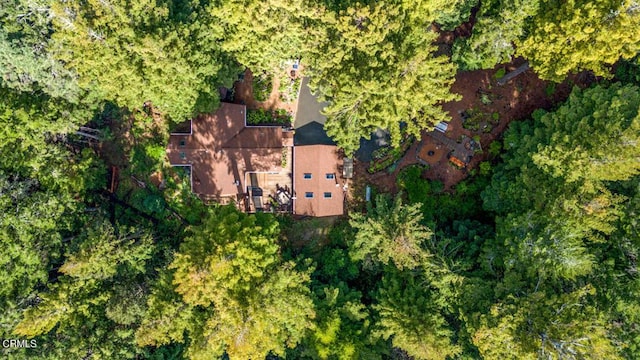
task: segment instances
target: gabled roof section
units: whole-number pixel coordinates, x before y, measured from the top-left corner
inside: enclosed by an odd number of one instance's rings
[[[335,145],[336,143],[327,135],[323,125],[317,122],[311,122],[295,130],[295,138],[294,142],[296,146],[301,145]]]
[[[283,144],[282,141],[282,128],[270,126],[271,127],[246,127],[233,137],[223,144],[223,148],[248,148],[246,147],[255,148],[281,148]]]
[[[294,213],[300,215],[315,216],[319,217],[340,215],[344,214],[344,206],[345,192],[343,188],[343,181],[339,167],[340,162],[336,146],[329,145],[294,146],[294,191],[296,198],[294,202]]]
[[[264,127],[258,128],[246,127],[246,106],[236,104],[222,103],[220,108],[214,113],[201,115],[191,121],[191,134],[171,134],[167,150],[167,154],[172,165],[191,165],[192,173],[192,189],[195,193],[208,197],[221,197],[232,196],[244,193],[246,187],[244,174],[248,171],[257,171],[261,172],[278,171],[282,170],[282,129],[278,127]]]
[[[242,105],[227,103],[222,103],[220,108],[214,114],[204,114],[193,120],[192,127],[192,135],[197,144],[204,146],[214,146],[221,148],[223,144],[234,137],[245,128],[246,106]]]

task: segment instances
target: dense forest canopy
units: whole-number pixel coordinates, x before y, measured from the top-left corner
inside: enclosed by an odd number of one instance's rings
[[[19,359],[489,359],[640,359],[640,121],[640,3],[633,0],[562,1],[546,0],[396,0],[392,1],[192,0],[0,0],[0,307],[0,339],[35,339],[37,348],[0,348],[2,358]],[[325,130],[349,157],[376,128],[388,131],[393,147],[449,118],[441,104],[461,98],[450,90],[460,72],[491,68],[521,56],[541,79],[561,82],[584,70],[598,77],[589,88],[574,88],[566,101],[511,123],[483,166],[449,192],[440,183],[423,178],[420,166],[400,170],[394,195],[375,192],[370,203],[357,198],[347,215],[330,224],[267,214],[243,214],[233,206],[205,205],[179,175],[165,177],[163,190],[151,185],[151,175],[168,168],[165,153],[170,128],[180,121],[218,109],[221,88],[229,88],[246,68],[261,75],[299,58],[317,95],[327,102]],[[109,189],[118,170],[124,191]],[[451,46],[442,48],[441,38],[455,36]]]

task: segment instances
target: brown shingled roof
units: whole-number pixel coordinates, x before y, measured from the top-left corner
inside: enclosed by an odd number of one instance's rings
[[[333,145],[306,145],[294,147],[294,191],[296,198],[294,202],[294,214],[323,217],[324,216],[342,215],[344,211],[344,193],[338,167],[340,161],[337,151],[337,147]],[[305,193],[311,193],[314,197],[308,198]],[[305,178],[305,174],[310,174],[312,178]],[[333,178],[328,178],[327,174],[333,174]]]
[[[246,109],[244,105],[223,103],[215,113],[202,115],[192,120],[191,128],[193,134],[171,134],[167,149],[167,153],[171,164],[191,166],[192,180],[192,189],[195,193],[209,197],[220,197],[237,195],[245,192],[244,174],[248,171],[280,171],[283,144],[282,129],[278,127],[245,127]]]

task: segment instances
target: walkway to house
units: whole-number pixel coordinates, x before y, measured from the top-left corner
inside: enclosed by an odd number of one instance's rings
[[[326,102],[320,102],[318,98],[312,93],[308,86],[309,78],[305,77],[302,81],[298,100],[298,104],[294,122],[294,127],[297,129],[302,127],[314,121],[321,124],[324,124],[327,117],[322,114],[322,110],[329,104]]]
[[[328,145],[335,145],[334,141],[328,137],[324,129],[324,124],[327,118],[321,112],[328,103],[326,102],[320,102],[318,98],[311,92],[308,86],[309,78],[303,78],[301,85],[298,101],[298,105],[294,122],[295,134],[294,145],[315,145],[319,144]]]

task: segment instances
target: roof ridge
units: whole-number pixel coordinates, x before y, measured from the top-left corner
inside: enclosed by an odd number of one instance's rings
[[[221,145],[221,149],[273,149],[282,147],[282,128],[277,126],[254,127],[245,125],[240,131]],[[256,133],[256,135],[266,135],[266,131],[274,131],[271,129],[276,129],[281,131],[274,133],[280,135],[280,139],[277,143],[265,142],[250,142],[246,139],[242,139],[242,136],[248,133]]]

